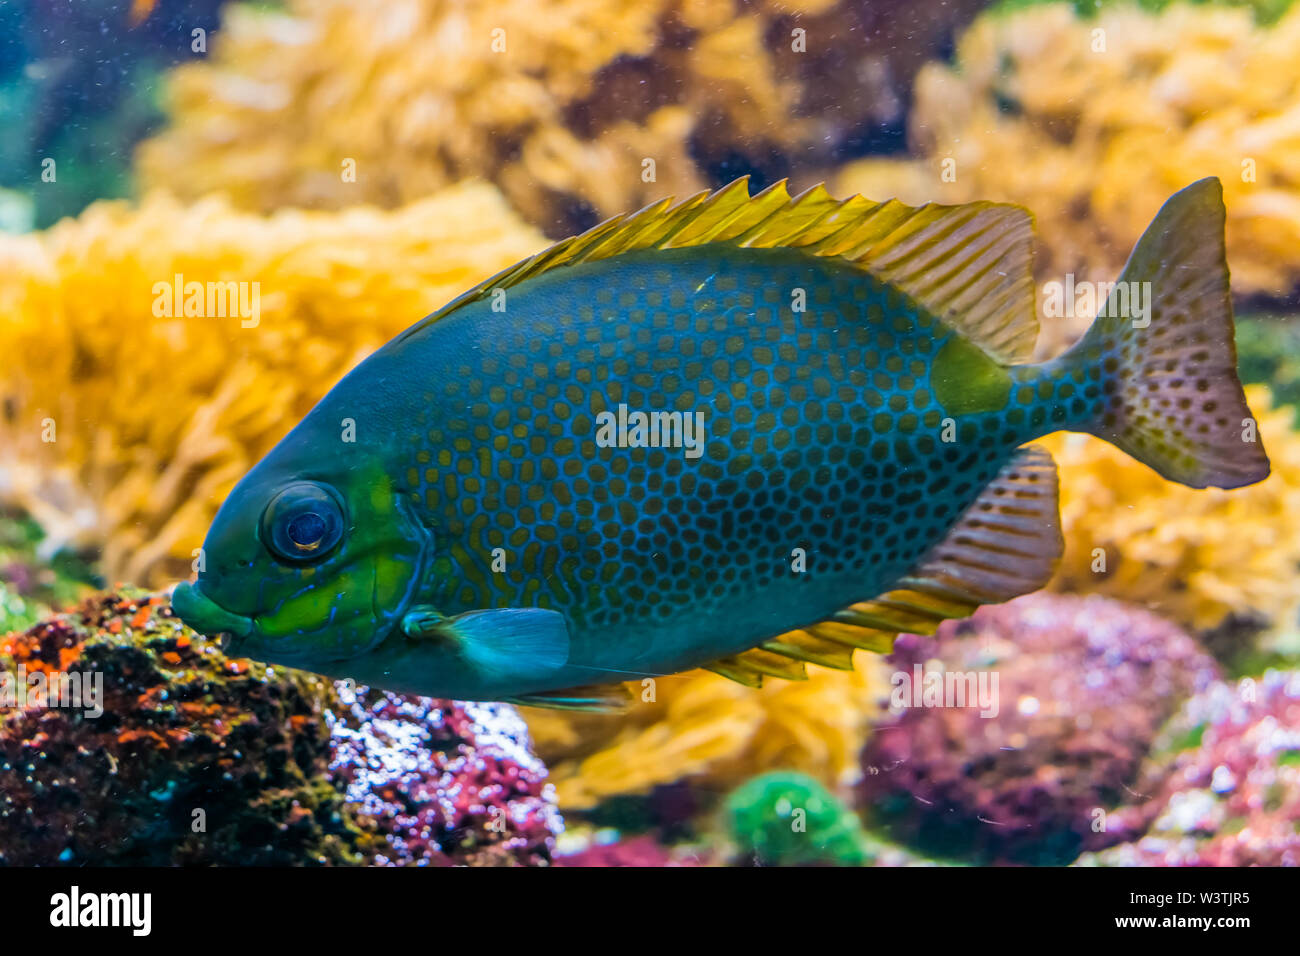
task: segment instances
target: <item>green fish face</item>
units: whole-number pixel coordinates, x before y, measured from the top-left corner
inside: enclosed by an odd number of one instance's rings
[[[401,619],[425,564],[425,534],[407,515],[385,476],[341,468],[333,476],[294,467],[274,452],[238,484],[220,510],[206,540],[197,581],[176,586],[172,602],[179,616],[203,632],[222,635],[229,652],[287,666],[324,665],[361,655],[386,639]]]

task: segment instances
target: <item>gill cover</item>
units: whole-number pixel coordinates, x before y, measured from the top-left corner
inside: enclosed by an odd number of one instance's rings
[[[319,449],[301,427],[238,483],[218,512],[204,545],[204,567],[193,584],[177,586],[172,603],[181,618],[202,632],[231,634],[230,653],[312,670],[365,653],[394,633],[420,584],[432,545],[429,537],[376,462],[366,467],[314,467],[304,462],[303,448]]]

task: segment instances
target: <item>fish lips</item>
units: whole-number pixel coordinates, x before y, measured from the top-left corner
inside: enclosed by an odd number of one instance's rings
[[[177,616],[188,626],[198,632],[218,639],[223,652],[232,653],[254,630],[253,618],[230,612],[205,595],[197,583],[182,582],[174,588],[172,595],[172,607]]]

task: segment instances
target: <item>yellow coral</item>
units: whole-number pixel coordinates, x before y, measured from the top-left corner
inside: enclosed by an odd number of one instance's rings
[[[790,165],[807,186],[833,161],[835,148],[876,124],[896,121],[902,113],[902,91],[921,59],[911,54],[945,38],[954,21],[979,0],[925,0],[919,10],[866,12],[851,0],[501,0],[477,5],[456,0],[390,0],[379,11],[371,0],[291,0],[286,14],[229,6],[210,59],[178,68],[169,78],[172,127],[140,149],[142,180],[192,198],[216,189],[227,192],[240,207],[339,206],[365,201],[388,206],[415,199],[470,174],[498,183],[514,207],[555,235],[583,224],[582,199],[600,218],[707,186],[705,169],[752,164],[777,174]],[[355,161],[355,182],[342,176],[344,161]],[[916,8],[917,0],[885,5]]]
[[[102,203],[38,236],[0,237],[0,394],[6,413],[0,417],[0,494],[33,512],[55,541],[103,546],[103,572],[115,579],[159,585],[189,575],[192,550],[200,545],[215,509],[235,482],[362,356],[480,279],[545,246],[545,238],[519,221],[494,188],[481,184],[460,186],[392,213],[361,207],[337,213],[286,211],[267,218],[235,211],[215,198],[187,206],[157,195],[139,205]],[[172,283],[178,273],[189,281],[258,282],[261,321],[247,329],[240,318],[155,317],[155,283]]]
[[[871,718],[888,692],[879,657],[857,654],[857,670],[845,673],[809,665],[807,682],[769,681],[757,691],[708,672],[698,671],[658,680],[654,701],[637,703],[625,717],[568,714],[523,708],[536,748],[549,767],[562,808],[582,809],[613,795],[642,793],[658,785],[689,778],[699,786],[727,790],[756,773],[782,768],[802,770],[835,787],[850,783],[859,771],[858,756]]]
[[[839,191],[956,203],[979,199],[1017,202],[1035,213],[1043,246],[1038,272],[1045,281],[1073,272],[1078,279],[1113,280],[1135,241],[1167,196],[1196,179],[1215,174],[1223,180],[1228,215],[1227,242],[1235,289],[1285,296],[1300,278],[1300,78],[1300,5],[1273,26],[1256,26],[1250,10],[1175,5],[1158,14],[1131,8],[1107,8],[1094,19],[1079,19],[1067,4],[983,15],[960,40],[955,65],[929,63],[917,77],[910,129],[917,160],[901,161],[868,160],[847,166],[838,180]],[[1081,333],[1088,317],[1045,323],[1040,350],[1051,353]]]
[[[1057,434],[1046,440],[1060,467],[1065,557],[1051,587],[1083,593],[1102,593],[1144,606],[1194,629],[1207,630],[1220,625],[1230,613],[1261,616],[1276,629],[1294,627],[1300,606],[1295,580],[1300,564],[1300,437],[1292,429],[1293,408],[1274,408],[1267,388],[1253,385],[1247,389],[1249,404],[1258,416],[1258,433],[1272,461],[1272,475],[1262,483],[1236,490],[1192,489],[1166,480],[1110,444],[1090,436]]]

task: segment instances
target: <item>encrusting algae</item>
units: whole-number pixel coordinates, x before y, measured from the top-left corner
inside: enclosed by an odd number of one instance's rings
[[[1257,25],[1250,9],[1176,4],[1158,14],[1128,7],[1104,8],[1095,18],[1081,19],[1068,4],[1054,4],[982,15],[959,41],[954,65],[933,61],[918,74],[909,125],[915,160],[867,159],[848,164],[836,181],[839,191],[950,203],[981,199],[1019,203],[1035,212],[1042,242],[1037,274],[1044,283],[1072,273],[1079,279],[1110,281],[1118,272],[1153,210],[1178,186],[1200,176],[1217,175],[1223,180],[1227,210],[1226,238],[1234,291],[1284,297],[1300,282],[1300,127],[1295,120],[1300,104],[1300,5],[1271,25]],[[1045,319],[1040,352],[1050,354],[1082,333],[1092,315]]]
[[[524,0],[478,5],[439,0],[393,0],[377,18],[370,0],[295,1],[281,14],[230,5],[209,61],[181,67],[170,77],[172,126],[140,149],[141,179],[189,198],[223,189],[242,207],[400,205],[468,176],[490,178],[528,219],[557,237],[668,194],[683,195],[711,185],[713,168],[760,169],[773,178],[832,163],[836,149],[881,125],[900,123],[910,82],[924,55],[978,8],[973,0],[873,3],[870,8],[844,0],[736,3],[731,0]],[[344,161],[355,161],[355,179],[342,177]],[[809,171],[805,185],[825,177]]]
[[[65,544],[103,547],[101,569],[109,579],[161,586],[185,576],[217,506],[239,477],[358,360],[421,315],[483,277],[545,245],[545,238],[519,220],[492,186],[462,185],[392,212],[363,207],[331,213],[286,210],[267,217],[235,211],[219,198],[186,205],[157,194],[136,205],[103,202],[41,234],[0,239],[0,352],[7,359],[0,375],[0,439],[6,450],[0,496],[35,517],[47,532],[50,548]],[[155,288],[230,281],[257,288],[258,316],[159,316],[174,297]]]

